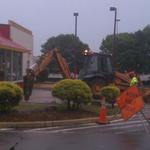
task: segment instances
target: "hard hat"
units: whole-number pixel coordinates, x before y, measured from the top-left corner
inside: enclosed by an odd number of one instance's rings
[[[131,72],[128,73],[128,74],[131,78],[135,76],[135,72],[133,71]]]

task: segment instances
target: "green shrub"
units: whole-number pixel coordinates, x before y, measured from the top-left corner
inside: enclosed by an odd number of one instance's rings
[[[79,108],[79,106],[81,103],[85,103],[85,104],[91,101],[92,97],[92,94],[90,89],[88,85],[84,82],[80,80],[74,79],[76,80],[70,79],[65,79],[59,82],[53,87],[52,91],[52,95],[59,98],[64,101],[67,100],[68,108],[68,109],[72,109],[71,104],[72,102],[73,104],[72,106],[76,108]]]
[[[15,84],[10,82],[3,81],[1,82],[0,83],[0,111],[7,111],[11,109],[12,107],[17,106],[22,98],[23,92],[22,90],[19,86]]]
[[[120,89],[118,87],[114,86],[106,86],[102,88],[101,87],[100,93],[101,91],[101,95],[105,97],[106,102],[113,104],[112,105],[113,108],[114,106],[115,101],[116,103],[116,99],[120,94]]]

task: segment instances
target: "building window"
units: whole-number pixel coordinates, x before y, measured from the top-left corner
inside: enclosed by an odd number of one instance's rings
[[[5,80],[11,80],[11,53],[13,52],[9,51],[5,51]]]
[[[0,49],[0,81],[6,80],[7,81],[12,81],[21,80],[22,78],[22,53],[18,52],[10,51],[8,50]]]
[[[13,81],[17,80],[21,80],[22,78],[22,53],[17,52],[13,52],[13,66],[12,75],[12,79]]]
[[[5,56],[4,58],[5,54],[4,51],[0,50],[0,79],[1,81],[5,79],[4,75],[5,77],[4,73],[5,63],[4,65],[5,61]]]

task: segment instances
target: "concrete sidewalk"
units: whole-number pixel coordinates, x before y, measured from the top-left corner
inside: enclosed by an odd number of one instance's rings
[[[32,92],[32,94],[28,102],[35,103],[52,103],[61,104],[62,101],[59,99],[52,96],[51,91],[50,89],[44,88],[46,89],[40,88],[34,88]]]

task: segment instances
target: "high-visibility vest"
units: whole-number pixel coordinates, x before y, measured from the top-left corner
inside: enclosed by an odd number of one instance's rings
[[[138,79],[135,77],[133,77],[130,82],[130,86],[133,86],[138,84]]]

